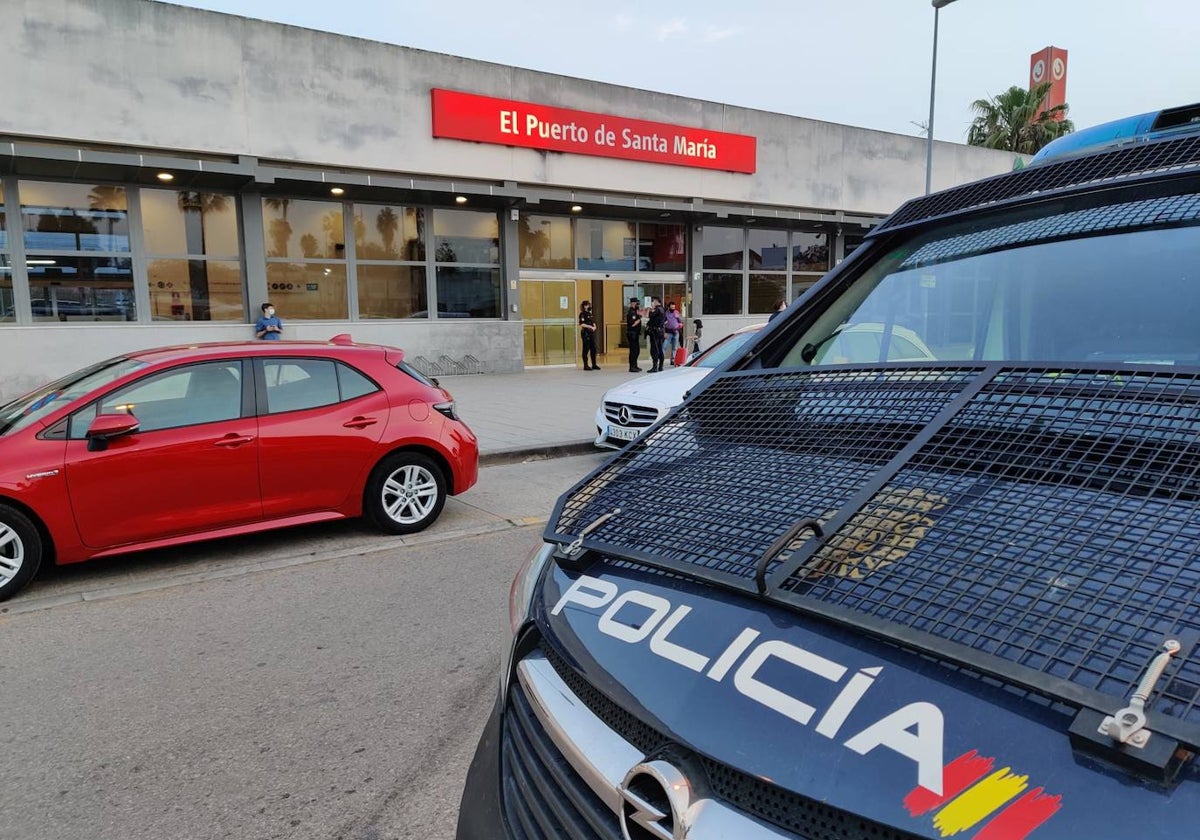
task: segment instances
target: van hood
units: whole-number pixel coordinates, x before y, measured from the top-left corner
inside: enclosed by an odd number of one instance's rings
[[[896,834],[871,834],[886,839],[959,837],[992,840],[1161,837],[1192,836],[1200,803],[1200,774],[1194,764],[1169,788],[1140,780],[1073,749],[1064,712],[962,671],[814,620],[700,584],[606,560],[581,573],[552,568],[535,611],[544,642],[558,659],[604,696],[676,746],[669,753],[715,761],[770,789],[789,791],[815,806],[892,827]],[[594,709],[605,721],[622,716]],[[637,733],[620,733],[636,745]]]

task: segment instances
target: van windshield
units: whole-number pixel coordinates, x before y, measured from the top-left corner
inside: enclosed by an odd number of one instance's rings
[[[1058,361],[1164,365],[1200,365],[1200,195],[1182,195],[1093,207],[1055,203],[1052,207],[998,214],[921,234],[890,249],[849,285],[785,353],[783,366],[855,364],[889,361]]]

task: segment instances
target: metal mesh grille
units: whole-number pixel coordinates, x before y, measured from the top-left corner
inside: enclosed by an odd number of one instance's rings
[[[1152,226],[1188,223],[1200,219],[1200,193],[1123,203],[1058,214],[928,242],[903,261],[899,268],[905,270],[1017,245],[1028,245],[1044,241],[1099,232],[1109,233]]]
[[[922,447],[855,513],[781,585],[786,592],[865,613],[1112,695],[1126,697],[1165,637],[1200,628],[1200,515],[1200,377],[1185,373],[1137,374],[1117,371],[1010,369],[997,375]],[[1156,708],[1176,718],[1200,722],[1200,664],[1193,658],[1178,665]]]
[[[880,226],[881,230],[891,229],[919,220],[1034,193],[1043,193],[1068,187],[1091,184],[1133,176],[1200,166],[1200,137],[1193,137],[1136,144],[1100,154],[1039,165],[909,201]]]
[[[975,370],[955,368],[890,369],[886,368],[790,371],[722,378],[667,423],[618,456],[596,476],[569,494],[549,531],[569,538],[603,513],[620,506],[622,512],[592,532],[588,542],[628,557],[670,558],[743,579],[753,575],[756,562],[780,533],[801,517],[825,517],[845,503],[875,471],[902,450],[976,375]],[[834,460],[839,469],[827,469]]]

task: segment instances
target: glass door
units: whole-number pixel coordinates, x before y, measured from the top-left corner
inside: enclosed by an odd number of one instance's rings
[[[524,361],[526,366],[557,365],[572,364],[576,361],[577,349],[576,327],[577,309],[576,285],[574,281],[521,279],[520,283],[522,308],[524,323]]]

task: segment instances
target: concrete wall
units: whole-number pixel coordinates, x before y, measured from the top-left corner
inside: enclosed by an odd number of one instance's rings
[[[100,360],[134,350],[202,341],[239,341],[253,338],[252,324],[206,324],[199,328],[172,324],[80,324],[0,328],[0,403],[17,397],[53,379]],[[402,347],[410,360],[420,355],[435,361],[442,353],[458,360],[469,354],[480,360],[487,372],[514,372],[522,370],[523,340],[521,322],[470,321],[357,323],[335,322],[285,322],[285,334],[289,339],[325,341],[340,333],[349,333],[356,341]]]
[[[622,192],[883,214],[924,189],[924,143],[921,139],[614,86],[144,0],[7,0],[0,47],[17,79],[0,114],[0,132],[361,168]],[[758,172],[750,175],[543,152],[432,138],[429,90],[434,86],[757,136]],[[1009,170],[1013,155],[938,142],[933,182],[936,189]]]

